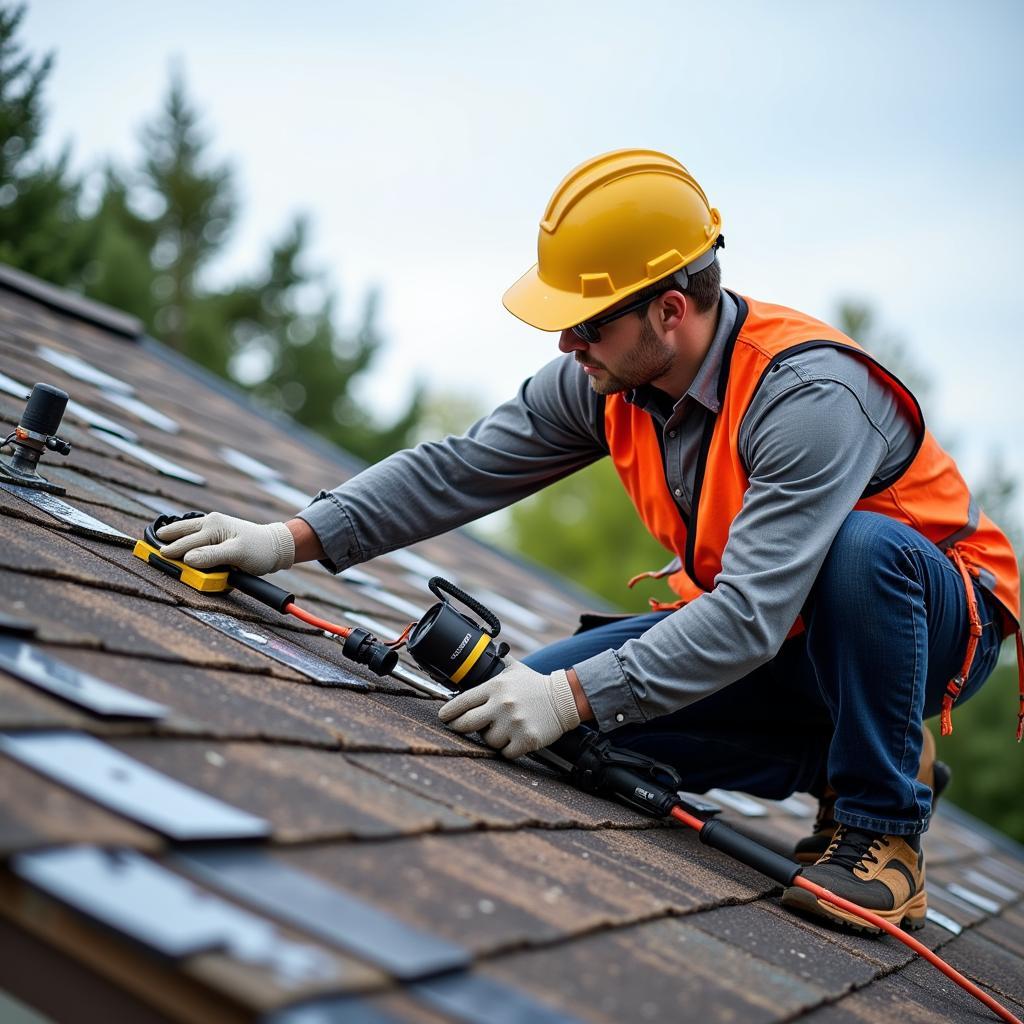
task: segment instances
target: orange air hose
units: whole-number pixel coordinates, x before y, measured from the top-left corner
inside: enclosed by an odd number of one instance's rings
[[[866,922],[894,937],[925,959],[1009,1024],[1024,1024],[1019,1018],[953,968],[927,947],[897,926],[875,914],[798,875],[792,879],[792,884],[807,890],[818,898],[860,918]],[[283,606],[283,611],[319,629],[347,638],[352,632],[352,628],[335,624],[310,613],[292,603]],[[700,833],[708,823],[676,806],[669,811],[672,817]],[[402,643],[412,628],[411,623],[396,640],[386,646],[397,647]]]
[[[930,949],[895,925],[873,913],[835,894],[824,888],[797,875],[791,883],[812,893],[818,898],[860,918],[897,939],[925,959],[989,1008],[1008,1024],[1022,1024],[1021,1020],[980,988],[949,965]],[[699,832],[705,827],[706,822],[688,813],[679,806],[670,811],[671,816]]]

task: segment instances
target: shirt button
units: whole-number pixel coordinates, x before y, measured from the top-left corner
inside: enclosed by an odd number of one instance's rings
[[[675,488],[674,491],[675,496],[680,497],[681,497],[683,492],[681,488]]]
[[[615,715],[615,720],[620,723],[624,721],[624,716],[621,712]]]
[[[675,430],[670,430],[668,436],[671,438],[675,438],[677,435],[677,431]]]

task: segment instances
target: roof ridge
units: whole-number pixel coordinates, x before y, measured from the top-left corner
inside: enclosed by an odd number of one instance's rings
[[[0,263],[0,284],[9,290],[31,298],[59,312],[70,314],[88,323],[105,329],[127,340],[138,341],[144,333],[144,326],[141,320],[132,315],[68,289],[60,287],[6,264]]]

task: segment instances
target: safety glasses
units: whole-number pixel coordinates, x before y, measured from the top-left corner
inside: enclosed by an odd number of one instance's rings
[[[600,342],[600,328],[629,313],[643,309],[658,297],[673,289],[686,293],[691,275],[703,270],[716,260],[717,249],[724,248],[725,238],[720,234],[710,249],[688,265],[642,290],[635,296],[633,302],[606,315],[589,319],[570,328],[575,335],[590,344]]]
[[[600,342],[600,328],[630,313],[646,308],[660,293],[653,295],[649,294],[607,315],[590,319],[572,327],[571,331],[578,337],[591,344]]]

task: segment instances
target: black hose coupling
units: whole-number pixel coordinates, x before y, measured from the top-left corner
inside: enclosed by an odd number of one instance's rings
[[[358,663],[366,665],[371,671],[380,676],[388,676],[398,664],[398,652],[387,646],[366,630],[361,628],[353,628],[343,644],[343,655]]]
[[[577,788],[603,796],[613,796],[644,814],[663,819],[680,801],[678,792],[682,784],[681,778],[672,767],[638,753],[613,746],[609,738],[589,728],[577,728],[551,745],[550,750],[573,765],[570,777]]]
[[[63,494],[65,489],[46,480],[37,471],[38,462],[46,451],[66,456],[70,454],[71,445],[56,435],[69,399],[65,391],[45,383],[37,383],[33,388],[17,426],[4,442],[12,444],[13,454],[10,459],[0,458],[0,479],[23,486]]]
[[[765,847],[754,840],[736,831],[725,822],[720,820],[712,820],[705,822],[699,833],[699,840],[703,843],[721,851],[745,864],[754,868],[782,886],[789,887],[800,872],[803,866]]]

